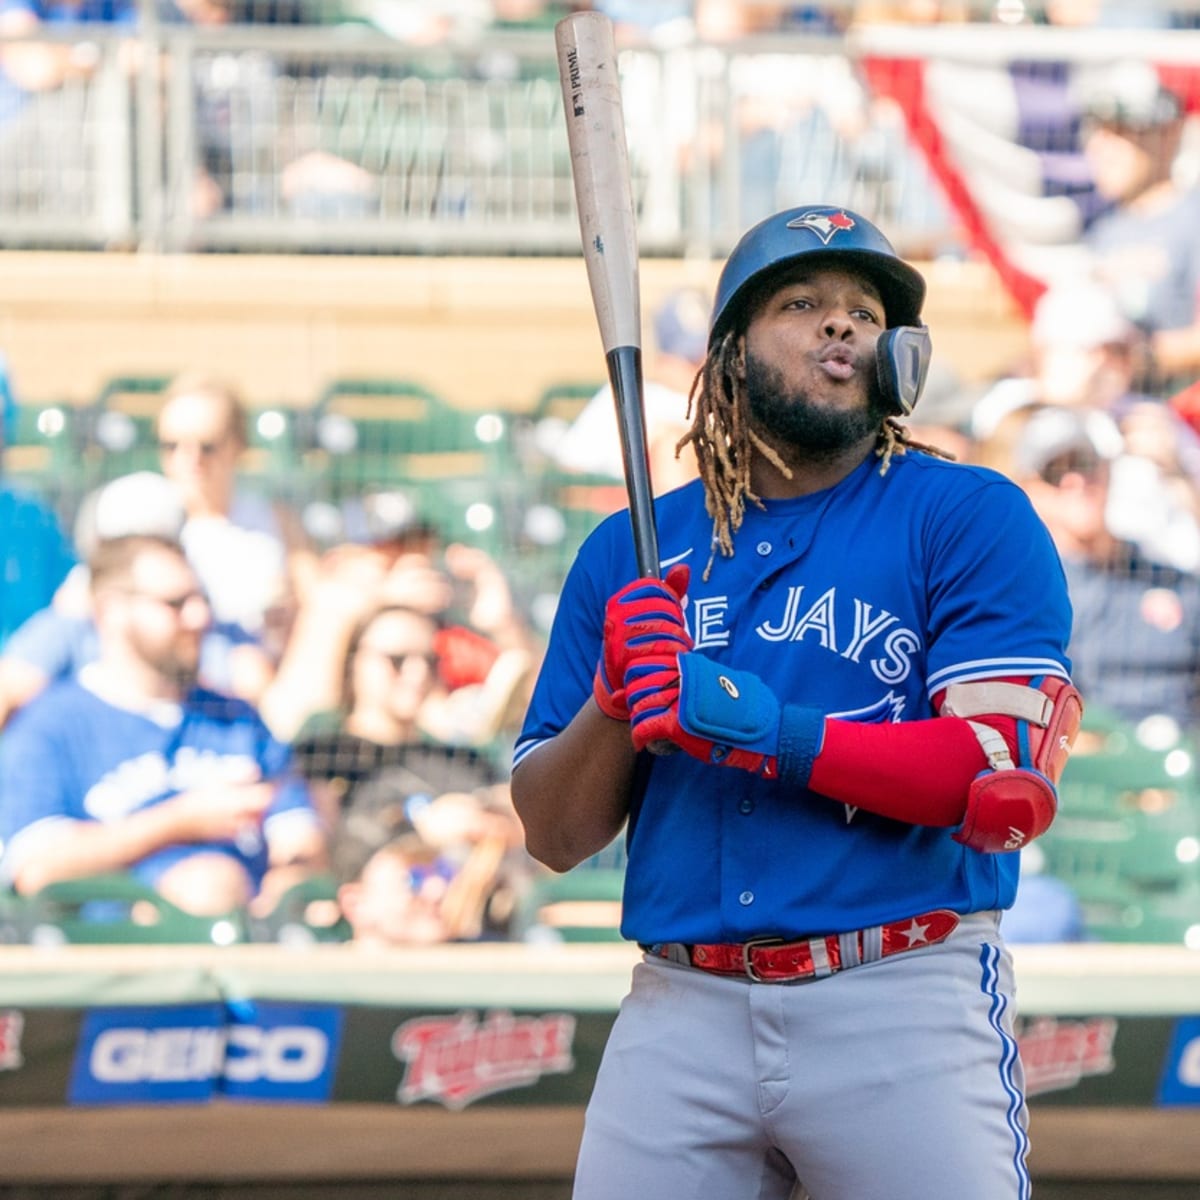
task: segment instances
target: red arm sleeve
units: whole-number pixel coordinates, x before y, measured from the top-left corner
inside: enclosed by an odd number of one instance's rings
[[[963,821],[970,783],[988,764],[984,751],[966,719],[956,717],[942,717],[912,722],[867,724],[829,718],[825,721],[822,747],[814,762],[808,786],[812,790],[829,798],[889,818],[916,825],[952,827]],[[1015,755],[1016,719],[1010,717],[990,716],[975,719],[1000,731]]]

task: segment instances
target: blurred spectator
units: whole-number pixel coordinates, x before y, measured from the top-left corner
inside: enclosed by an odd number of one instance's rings
[[[210,376],[190,374],[176,378],[166,391],[156,424],[163,473],[179,490],[187,516],[180,539],[203,584],[216,620],[238,625],[256,636],[266,635],[268,621],[289,610],[315,558],[298,517],[282,505],[239,486],[238,461],[247,446],[247,414],[240,398],[231,385]]]
[[[66,577],[74,561],[69,545],[53,513],[37,499],[0,484],[0,568],[3,572],[3,584],[0,588],[0,644],[6,643],[12,633],[34,614],[50,603],[57,588]]]
[[[1015,476],[1050,531],[1062,559],[1075,616],[1069,649],[1075,681],[1091,705],[1137,723],[1153,717],[1165,742],[1200,731],[1200,576],[1150,560],[1135,544],[1115,537],[1106,520],[1111,468],[1120,449],[1120,437],[1106,413],[1051,407],[1028,410],[1014,446]]]
[[[331,857],[341,911],[351,927],[355,943],[374,947],[443,941],[494,940],[508,937],[518,895],[532,870],[510,802],[493,789],[472,793],[450,793],[413,806],[386,792],[364,792],[342,818],[333,835]]]
[[[441,908],[449,882],[447,867],[439,861],[436,849],[424,841],[406,821],[391,822],[387,813],[361,816],[354,824],[353,835],[335,838],[332,852],[339,908],[350,927],[353,942],[372,949],[401,945],[440,943],[451,939]]]
[[[1145,338],[1121,312],[1113,295],[1095,282],[1062,284],[1044,294],[1036,306],[1031,326],[1031,361],[1029,373],[1000,380],[977,401],[972,418],[973,435],[979,443],[991,437],[1004,415],[1029,405],[1044,404],[1105,410],[1116,422],[1123,438],[1121,454],[1112,464],[1108,521],[1116,537],[1135,541],[1148,556],[1187,570],[1200,568],[1200,437],[1169,405],[1133,389],[1138,351]]]
[[[524,614],[518,609],[504,572],[484,550],[455,543],[443,546],[436,529],[410,512],[410,522],[369,533],[369,544],[343,543],[324,553],[303,596],[280,667],[263,701],[264,714],[279,737],[292,739],[310,717],[343,708],[355,632],[378,607],[409,608],[434,620],[440,674],[437,695],[421,711],[421,726],[426,736],[465,746],[486,746],[518,721],[540,650]]]
[[[136,0],[0,0],[0,34],[28,39],[0,43],[0,211],[44,214],[56,212],[78,215],[80,193],[105,194],[105,184],[126,191],[130,181],[116,176],[84,187],[80,181],[91,174],[128,168],[121,155],[101,153],[97,145],[89,144],[88,133],[103,126],[93,116],[99,103],[90,82],[104,64],[105,49],[81,29],[79,39],[36,41],[37,30],[104,23],[134,31],[138,10]],[[122,51],[118,65],[123,72],[131,72],[136,63],[135,53]]]
[[[689,33],[695,5],[689,0],[595,0],[589,7],[608,16],[613,23],[616,36],[620,41],[646,37],[653,41],[684,37]]]
[[[39,498],[8,486],[0,479],[0,638],[1,648],[14,630],[36,612],[47,606],[75,563],[75,558],[56,516]],[[2,462],[3,442],[0,434],[0,462]]]
[[[934,446],[961,462],[972,461],[973,449],[971,418],[979,396],[978,388],[964,382],[954,369],[943,361],[935,359],[930,365],[919,403],[903,422],[912,430],[917,441]]]
[[[323,865],[324,835],[303,783],[290,771],[288,749],[272,739],[253,707],[196,686],[201,641],[211,615],[196,575],[178,544],[162,538],[134,537],[101,542],[91,562],[91,587],[101,656],[75,680],[56,684],[17,713],[0,742],[0,832],[5,850],[0,869],[6,882],[26,894],[56,880],[127,870],[187,912],[222,914],[253,901],[266,905],[301,874]]]
[[[1150,356],[1140,387],[1160,394],[1172,389],[1172,382],[1200,367],[1200,191],[1178,171],[1185,116],[1179,98],[1161,84],[1153,67],[1146,62],[1128,62],[1094,77],[1085,100],[1086,124],[1083,144],[1098,190],[1114,207],[1091,225],[1084,236],[1098,278],[1113,290],[1126,317],[1147,334]]]
[[[656,493],[662,493],[695,477],[695,461],[691,451],[676,458],[676,445],[689,428],[688,409],[692,384],[706,353],[711,302],[706,292],[696,288],[686,288],[669,293],[655,310],[653,321],[655,352],[647,365],[644,398],[645,422],[652,477]],[[540,433],[557,465],[567,470],[623,479],[623,465],[618,428],[610,384],[602,386],[566,430],[556,437],[556,429]]]
[[[293,744],[298,768],[309,781],[321,812],[332,828],[344,810],[355,806],[355,792],[368,782],[392,788],[398,798],[432,797],[448,791],[465,791],[498,781],[499,772],[477,750],[434,740],[422,725],[426,708],[445,701],[445,689],[439,678],[435,646],[439,625],[429,613],[394,605],[377,609],[364,618],[353,632],[346,651],[340,708],[311,718]]]
[[[257,156],[271,151],[270,143],[278,123],[275,108],[275,92],[278,70],[273,57],[245,48],[237,53],[194,53],[190,60],[190,75],[194,96],[195,130],[195,172],[187,199],[190,216],[203,219],[232,206],[235,163],[254,162]],[[166,0],[163,21],[205,27],[226,26],[237,16],[253,21],[256,15],[249,12],[236,13],[236,0]],[[254,113],[253,120],[236,119],[235,112]],[[243,201],[263,203],[266,197],[242,197]]]
[[[714,81],[725,75],[728,88],[702,87],[701,96],[718,97],[719,109],[705,112],[703,103],[696,107],[701,119],[694,139],[683,146],[685,174],[695,168],[690,158],[697,154],[709,164],[704,172],[712,182],[707,200],[713,228],[746,228],[773,212],[816,195],[847,195],[855,173],[853,146],[866,128],[869,98],[852,62],[831,43],[830,54],[806,54],[800,70],[794,53],[764,53],[698,56],[698,70]],[[694,17],[697,41],[735,50],[738,41],[778,27],[780,13],[771,6],[741,4],[740,0],[695,0]],[[725,136],[731,121],[736,132],[738,209],[728,203]]]
[[[18,628],[0,653],[0,729],[15,711],[55,681],[71,678],[99,656],[99,639],[92,616],[87,567],[80,564],[59,590],[54,604],[40,609]],[[84,559],[90,558],[102,540],[137,535],[158,536],[177,541],[186,517],[176,490],[165,477],[149,472],[137,472],[114,480],[84,498],[75,522],[75,546]],[[260,697],[275,667],[259,643],[237,625],[214,622],[203,637],[197,680],[203,687],[254,701]]]

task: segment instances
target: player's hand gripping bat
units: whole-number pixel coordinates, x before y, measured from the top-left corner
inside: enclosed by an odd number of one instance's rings
[[[627,146],[612,23],[605,14],[582,11],[560,21],[554,30],[583,251],[616,410],[637,566],[641,576],[661,577],[644,418],[637,238]]]

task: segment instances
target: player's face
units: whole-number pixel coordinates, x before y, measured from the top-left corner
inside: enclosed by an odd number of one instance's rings
[[[120,593],[119,629],[132,656],[173,683],[186,687],[196,681],[202,639],[210,624],[211,611],[194,573],[185,560],[164,550],[147,550],[134,563],[130,585]]]
[[[785,443],[817,458],[838,454],[877,432],[886,411],[876,385],[875,345],[887,322],[883,304],[877,290],[863,278],[837,269],[812,269],[793,274],[757,304],[745,333],[747,393],[752,416],[770,443]]]

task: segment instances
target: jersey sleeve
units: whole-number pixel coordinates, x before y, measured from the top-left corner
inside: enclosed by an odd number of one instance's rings
[[[62,822],[77,820],[83,817],[74,804],[68,777],[69,754],[60,737],[61,723],[47,706],[47,696],[34,701],[15,717],[0,741],[0,847],[4,851],[0,863],[0,876],[5,885],[10,884],[20,864],[33,853],[43,838],[52,838]]]
[[[953,683],[1007,676],[1054,676],[1069,679],[1070,665],[1067,653],[1072,617],[1065,576],[1054,542],[1024,493],[1008,480],[997,479],[935,512],[928,583],[929,639],[927,690],[930,698]]]
[[[564,582],[547,647],[521,732],[514,747],[513,767],[538,745],[556,735],[569,724],[592,693],[592,685],[602,646],[604,608],[611,592],[629,580],[622,580],[609,588],[609,572],[603,569],[610,556],[605,524],[586,539]]]

